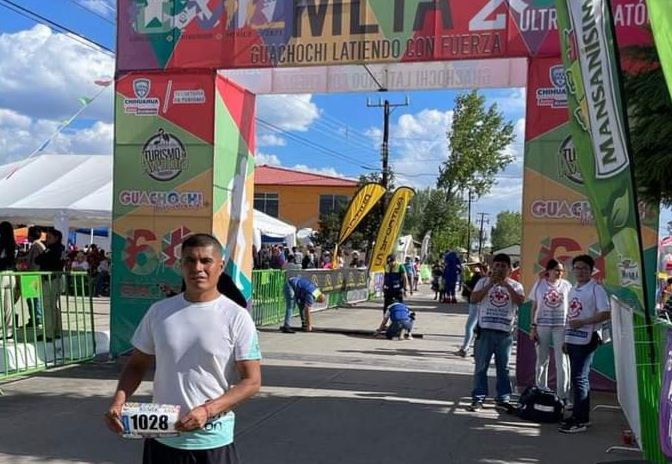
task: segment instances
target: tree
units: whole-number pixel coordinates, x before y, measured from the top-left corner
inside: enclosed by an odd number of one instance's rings
[[[491,231],[491,241],[493,250],[504,248],[508,246],[521,243],[522,233],[522,214],[519,212],[503,211],[497,214],[496,222]]]
[[[669,95],[655,46],[630,48],[625,55],[638,62],[638,71],[632,74],[625,74],[624,84],[629,120],[631,142],[634,160],[636,180],[641,199],[651,204],[657,205],[662,202],[666,206],[672,206],[672,183],[668,178],[672,161],[672,148],[669,141],[672,140],[672,99]]]
[[[457,95],[452,125],[447,133],[450,154],[447,160],[442,163],[437,181],[437,187],[443,190],[450,196],[456,196],[460,193],[471,191],[475,199],[487,194],[495,183],[495,176],[513,161],[514,157],[505,152],[505,148],[514,140],[513,123],[505,120],[504,115],[498,111],[496,104],[491,105],[486,112],[485,105],[485,97],[474,91]]]

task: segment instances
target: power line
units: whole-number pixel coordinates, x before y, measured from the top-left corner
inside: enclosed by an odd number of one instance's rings
[[[86,11],[95,16],[112,25],[115,25],[115,22],[111,20],[107,17],[99,13],[93,9],[84,5],[76,0],[68,0],[73,4],[79,8]],[[98,4],[104,5],[109,8],[109,4],[108,6],[107,3],[103,2]]]
[[[66,34],[66,36],[90,48],[114,57],[115,53],[113,50],[98,42],[88,38],[79,33],[60,24],[21,6],[10,0],[0,0],[0,6],[33,21],[46,25],[59,31]]]
[[[364,165],[362,165],[360,160],[350,157],[324,146],[287,131],[281,128],[276,125],[257,117],[257,122],[275,131],[283,133],[286,136],[312,148],[315,148],[322,152],[333,156],[363,169],[372,171],[377,169]]]

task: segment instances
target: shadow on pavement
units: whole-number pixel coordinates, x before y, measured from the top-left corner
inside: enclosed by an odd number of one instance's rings
[[[466,413],[471,376],[466,375],[348,368],[271,365],[263,368],[264,387],[258,396],[237,409],[237,444],[244,462],[257,464],[296,463],[345,464],[399,462],[437,463],[590,463],[608,457],[601,452],[620,438],[622,417],[609,412],[594,413],[594,426],[586,435],[564,436],[557,433],[557,425],[539,425],[505,414],[501,415],[489,405],[478,413]],[[60,377],[27,379],[19,385],[4,384],[5,396],[0,401],[0,430],[4,431],[0,445],[0,462],[29,462],[25,457],[34,456],[35,462],[81,462],[127,464],[140,461],[141,442],[114,437],[105,429],[102,419],[115,385],[119,366],[87,364],[60,371]],[[143,383],[139,401],[148,401],[148,383]]]

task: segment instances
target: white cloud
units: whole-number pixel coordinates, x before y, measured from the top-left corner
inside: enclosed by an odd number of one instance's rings
[[[114,61],[112,57],[96,49],[91,48],[65,34],[54,33],[45,25],[37,25],[32,28],[14,33],[0,34],[0,108],[9,109],[34,119],[62,120],[71,116],[82,107],[78,97],[91,97],[101,90],[93,81],[111,77],[114,72]],[[109,121],[113,119],[113,92],[111,86],[85,110],[84,117]]]
[[[268,147],[275,146],[286,146],[286,140],[273,134],[261,134],[257,136],[257,146],[264,146]]]
[[[280,166],[281,162],[277,155],[258,152],[256,155],[255,160],[256,165],[265,165]]]
[[[328,176],[346,178],[346,176],[338,172],[335,168],[331,167],[315,168],[311,168],[304,164],[297,164],[290,168],[290,169],[324,175]]]
[[[79,0],[79,3],[83,5],[84,7],[93,11],[103,16],[112,17],[114,16],[116,2],[113,0]]]
[[[299,131],[303,132],[307,131],[312,124],[317,121],[320,116],[320,110],[312,101],[312,95],[307,94],[305,95],[262,95],[257,97],[257,114],[258,118],[285,131]]]

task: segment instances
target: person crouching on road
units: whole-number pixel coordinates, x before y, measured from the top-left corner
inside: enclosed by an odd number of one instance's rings
[[[316,301],[320,303],[324,302],[326,298],[324,294],[309,280],[301,277],[292,277],[287,280],[284,288],[284,292],[286,303],[286,311],[284,323],[280,328],[283,333],[296,333],[291,327],[291,320],[293,312],[295,301],[299,308],[303,331],[312,331],[311,314],[312,307]]]
[[[412,334],[413,323],[415,319],[415,313],[410,311],[408,307],[401,302],[394,302],[386,310],[380,325],[374,335],[376,336],[384,332],[387,339],[399,338],[400,340],[407,339],[413,339]],[[387,321],[391,321],[390,325],[386,328]]]

